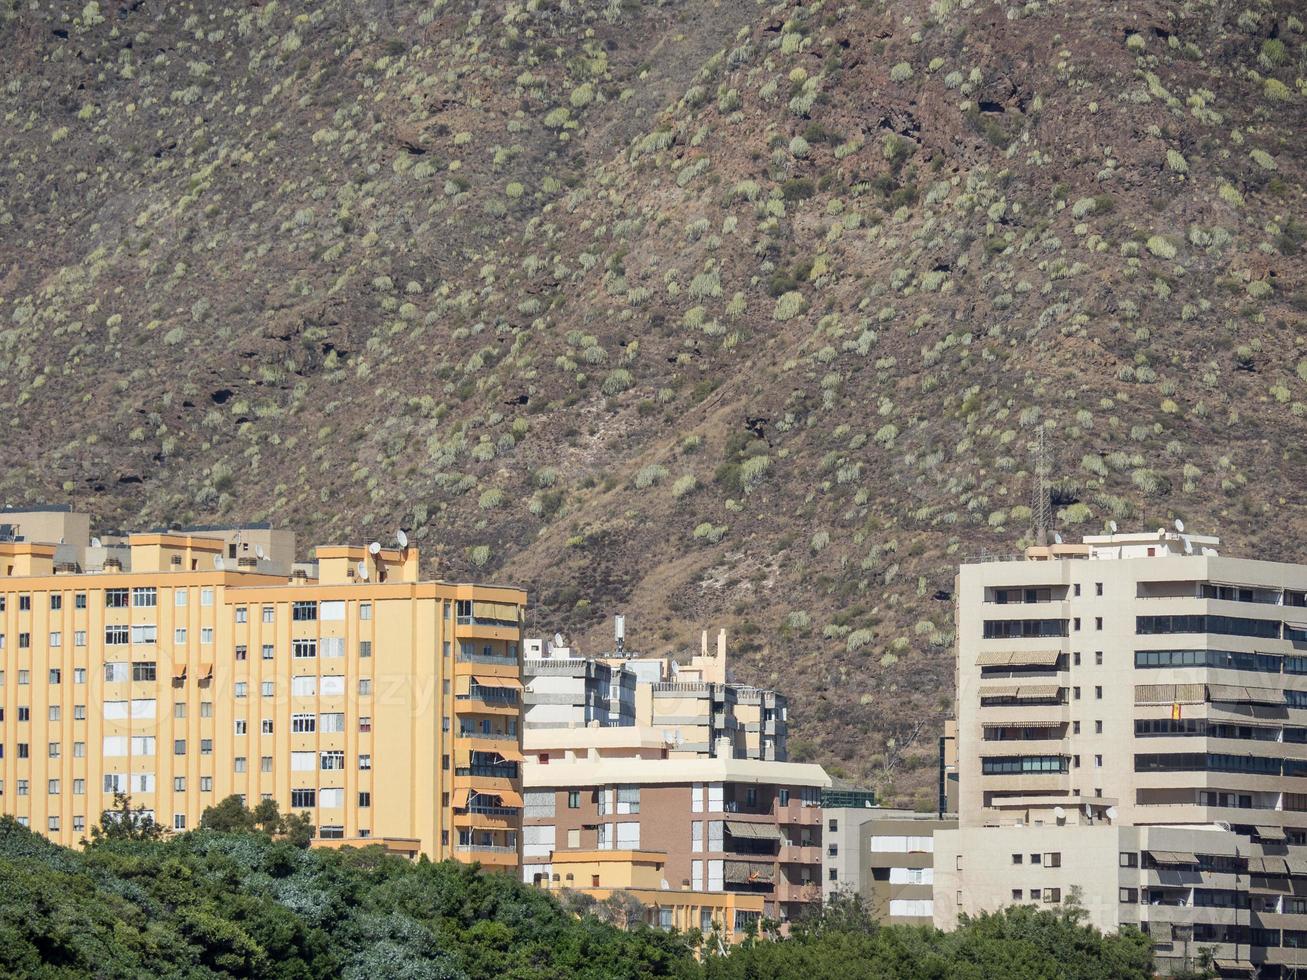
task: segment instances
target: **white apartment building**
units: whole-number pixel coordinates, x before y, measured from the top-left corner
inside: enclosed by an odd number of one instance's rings
[[[958,915],[1018,902],[1061,903],[1075,885],[1095,924],[1107,929],[1135,922],[1152,937],[1162,969],[1178,969],[1202,947],[1212,947],[1224,976],[1296,977],[1307,942],[1307,566],[1220,556],[1216,538],[1163,531],[1085,537],[1082,543],[1029,548],[1022,559],[963,564],[957,579],[957,687],[959,830],[937,834],[935,921],[947,929]]]

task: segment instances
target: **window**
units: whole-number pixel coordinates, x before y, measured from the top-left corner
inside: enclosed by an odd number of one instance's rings
[[[182,813],[176,813],[173,817],[173,829],[179,831],[185,830],[186,826],[186,815]]]
[[[316,731],[316,715],[309,713],[294,713],[291,719],[292,729],[292,733],[311,733]]]
[[[322,712],[319,721],[321,731],[325,733],[341,733],[345,731],[345,724],[344,713],[340,712]]]
[[[292,602],[292,617],[293,621],[308,621],[317,620],[317,611],[318,607],[316,601],[301,601]]]
[[[1100,685],[1095,685],[1095,699],[1101,700],[1103,696],[1103,687]]]
[[[151,661],[149,662],[133,662],[132,667],[132,677],[133,681],[153,682],[157,680],[157,669],[156,662]]]
[[[320,642],[320,653],[323,658],[343,658],[345,654],[344,637],[323,637]]]
[[[130,630],[128,626],[124,625],[111,625],[105,627],[105,637],[104,641],[105,645],[127,645],[130,641]],[[21,641],[23,634],[20,634],[20,647],[23,645]]]
[[[247,607],[239,606],[235,610],[235,622],[238,624],[243,624],[247,623],[248,611]]]
[[[200,633],[201,634],[200,639],[202,644],[212,644],[214,640],[214,631],[212,627],[202,627]]]
[[[580,805],[580,791],[576,790],[569,790],[568,793],[567,805],[569,809],[579,809]]]
[[[188,593],[186,589],[182,588],[174,590],[174,606],[178,608],[186,607],[188,604]]]
[[[369,791],[359,791],[358,796],[358,807],[363,808],[370,807],[371,799],[371,795]]]
[[[1081,663],[1081,655],[1078,651],[1073,653],[1073,664],[1078,667]]]
[[[200,788],[201,792],[212,792],[213,788],[213,781],[211,776],[200,776]]]
[[[361,640],[359,643],[359,658],[370,658],[372,655],[372,642],[369,640]]]
[[[73,780],[73,795],[85,795],[86,789],[86,782],[84,778],[77,778]]]
[[[1099,666],[1103,665],[1103,651],[1095,651],[1095,665]]]
[[[242,681],[238,681],[234,683],[234,697],[241,699],[247,698],[248,693],[248,682]]]
[[[155,587],[136,587],[132,589],[132,605],[136,608],[153,608],[157,606],[157,595]]]
[[[371,770],[371,758],[370,754],[359,754],[359,770]]]
[[[48,682],[52,685],[57,685],[61,683],[61,669],[57,668],[51,668],[48,673]]]
[[[291,790],[291,807],[296,808],[303,808],[314,807],[316,804],[316,793],[315,789],[302,788]]]
[[[1123,904],[1136,904],[1138,901],[1138,889],[1123,887],[1119,889],[1119,902]]]
[[[263,644],[261,654],[263,660],[269,661],[274,659],[274,646],[271,644]]]
[[[1062,865],[1060,852],[1051,852],[1043,854],[1043,864],[1045,867],[1060,868]]]
[[[174,742],[174,755],[186,755],[186,739],[176,739]]]
[[[248,654],[246,645],[237,645],[235,648],[235,661],[246,661]]]
[[[153,625],[139,625],[131,627],[131,642],[134,644],[153,644],[157,642],[157,626]]]
[[[317,677],[310,675],[302,676],[292,677],[291,682],[291,695],[297,697],[307,697],[316,695],[317,691]]]
[[[52,648],[59,648],[62,644],[62,636],[61,632],[54,631],[49,634],[49,646]]]
[[[61,717],[61,707],[57,705],[53,705],[48,708],[50,722],[51,721],[59,721]]]
[[[213,716],[213,703],[210,701],[202,701],[200,704],[200,718],[208,718]]]
[[[247,770],[247,758],[245,757],[238,756],[234,758],[234,773],[245,773]]]
[[[187,641],[187,630],[184,628],[177,628],[174,632],[174,645],[185,645]]]
[[[1011,863],[1014,865],[1021,865],[1023,862],[1023,855],[1020,853],[1015,853],[1011,855]]]
[[[74,720],[86,720],[86,705],[74,705]]]
[[[51,595],[49,599],[51,611],[57,611],[62,609],[62,595],[57,593]]]
[[[263,606],[261,611],[263,623],[268,624],[273,623],[275,614],[273,606]]]
[[[359,620],[370,620],[372,617],[372,604],[369,602],[362,602],[359,606]]]
[[[321,788],[318,793],[318,806],[324,808],[337,808],[344,805],[344,792],[343,788]]]
[[[127,681],[130,675],[129,670],[129,666],[127,662],[112,661],[104,663],[104,679],[106,683],[114,683]]]
[[[1103,734],[1103,722],[1100,720],[1095,720],[1095,734]]]
[[[273,757],[269,756],[262,756],[260,762],[260,768],[262,773],[271,773],[273,766]]]
[[[325,750],[320,753],[320,768],[323,770],[344,770],[344,753],[340,750]]]
[[[202,588],[200,591],[200,605],[203,607],[210,607],[213,605],[214,593],[212,588]]]
[[[1099,631],[1103,630],[1103,619],[1100,615],[1099,617],[1095,617],[1095,629]]]
[[[106,608],[128,608],[128,590],[125,588],[112,588],[105,590],[105,604]]]
[[[275,682],[271,681],[261,682],[261,696],[264,698],[271,698],[274,696]]]
[[[623,815],[638,814],[640,810],[640,793],[639,786],[617,786],[617,807],[616,812]],[[752,789],[757,790],[753,787],[749,787]]]
[[[56,759],[61,757],[61,746],[59,742],[50,742],[48,745],[48,758]]]
[[[82,685],[86,684],[87,674],[86,668],[74,668],[74,684]]]
[[[200,739],[200,749],[201,755],[211,755],[213,750],[213,743],[212,739]]]
[[[274,733],[274,723],[272,719],[263,719],[260,723],[262,735],[269,735]]]
[[[359,733],[370,733],[372,730],[372,722],[370,716],[361,716],[359,719]]]
[[[1073,699],[1078,700],[1081,698],[1081,688],[1078,686],[1073,686]]]
[[[234,734],[240,736],[247,735],[247,720],[243,719],[236,719],[234,722],[235,727]]]
[[[372,692],[372,682],[370,678],[361,678],[358,682],[358,692],[360,696],[369,696]]]
[[[316,640],[310,639],[296,639],[292,641],[292,654],[294,659],[302,659],[315,658],[317,655],[317,644]]]
[[[325,675],[321,677],[320,694],[325,697],[336,697],[344,695],[345,691],[345,679],[343,675]]]

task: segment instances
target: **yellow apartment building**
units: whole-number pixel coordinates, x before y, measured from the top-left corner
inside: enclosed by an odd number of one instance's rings
[[[152,532],[85,541],[79,515],[64,513],[66,535],[48,511],[35,518],[0,511],[0,810],[61,844],[77,844],[121,791],[172,831],[194,828],[206,807],[237,793],[251,805],[270,797],[285,811],[309,813],[322,841],[402,840],[423,854],[513,869],[518,865],[521,817],[520,650],[524,593],[518,589],[419,580],[417,548],[318,547],[315,562],[295,564],[285,553],[232,561],[232,534]],[[21,532],[37,526],[48,544]]]

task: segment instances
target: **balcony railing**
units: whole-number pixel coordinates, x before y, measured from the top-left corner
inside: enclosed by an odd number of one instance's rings
[[[457,616],[457,624],[463,626],[479,626],[505,628],[511,628],[516,629],[519,625],[517,621],[509,620],[491,619],[482,617],[466,616]]]
[[[474,765],[456,768],[455,773],[459,776],[466,776],[517,779],[519,766],[515,763],[505,763],[497,765]]]
[[[455,851],[458,853],[475,853],[479,852],[486,853],[509,854],[516,854],[517,850],[516,846],[484,844],[470,844],[460,843],[455,845]]]
[[[456,662],[476,663],[488,665],[511,666],[516,666],[520,663],[516,656],[504,655],[486,655],[482,653],[467,653],[459,652],[456,656]]]
[[[477,700],[488,704],[507,705],[516,705],[519,699],[516,690],[505,688],[472,686],[467,694],[456,694],[456,700],[464,701],[469,700]]]
[[[516,742],[516,735],[498,732],[464,731],[459,731],[459,738],[465,738],[503,741],[512,741]]]
[[[499,806],[479,805],[474,804],[464,808],[455,809],[455,814],[470,814],[510,818],[515,817],[520,813],[520,809],[516,808]]]

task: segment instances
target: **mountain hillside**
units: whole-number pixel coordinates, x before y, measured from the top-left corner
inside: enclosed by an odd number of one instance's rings
[[[606,642],[610,613],[627,612],[639,649],[695,646],[701,625],[730,628],[740,676],[791,694],[795,753],[907,803],[931,800],[935,741],[952,696],[952,574],[965,555],[1015,551],[1030,534],[1036,444],[1043,433],[1058,525],[1067,534],[1158,526],[1178,516],[1237,552],[1300,560],[1307,556],[1307,201],[1304,197],[1307,15],[1293,0],[1004,2],[953,0],[759,5],[742,0],[238,3],[5,1],[0,14],[0,410],[6,423],[0,501],[66,500],[122,525],[265,519],[294,526],[304,541],[366,540],[408,526],[436,575],[514,581],[532,591],[532,628],[564,630],[592,651]]]

